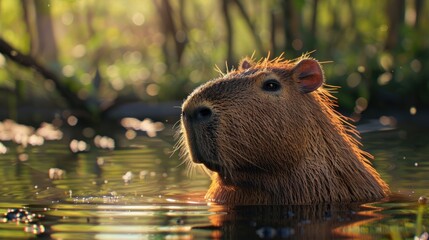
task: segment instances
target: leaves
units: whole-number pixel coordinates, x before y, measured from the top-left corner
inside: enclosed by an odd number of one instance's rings
[[[429,63],[428,19],[421,17],[427,15],[429,6],[422,1],[404,2],[405,15],[399,21],[394,13],[401,12],[400,5],[377,1],[302,0],[257,2],[241,0],[227,1],[174,1],[170,0],[130,1],[125,5],[121,1],[107,0],[101,4],[96,1],[70,1],[50,0],[47,13],[51,18],[58,56],[57,62],[42,64],[44,68],[56,74],[60,85],[86,105],[90,102],[107,102],[112,103],[126,99],[134,101],[155,101],[180,100],[197,85],[217,76],[213,68],[216,64],[223,71],[237,64],[242,57],[254,54],[256,58],[267,56],[268,51],[277,55],[286,50],[286,58],[295,58],[308,51],[317,50],[312,56],[322,61],[333,61],[323,65],[328,84],[343,86],[338,95],[342,107],[354,110],[356,98],[371,99],[370,106],[388,106],[392,101],[398,104],[429,104],[428,89],[429,70],[423,67]],[[33,55],[31,44],[38,35],[28,33],[21,1],[2,1],[0,20],[1,37],[25,55],[33,56],[37,61],[43,54]],[[16,79],[14,67],[7,62],[0,65],[0,87],[11,87],[10,79]],[[31,96],[42,97],[47,93],[39,89],[30,88]],[[380,84],[379,77],[387,73],[392,76],[386,84]],[[24,86],[41,79],[36,77],[23,79]],[[351,81],[359,69],[360,81]],[[408,95],[415,96],[408,102],[401,101]],[[386,69],[386,56],[390,56],[390,66]],[[91,110],[101,107],[92,103]],[[30,13],[26,18],[34,20]]]

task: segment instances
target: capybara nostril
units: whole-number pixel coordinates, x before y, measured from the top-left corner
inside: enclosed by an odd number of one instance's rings
[[[199,107],[195,109],[193,114],[192,116],[194,120],[194,121],[199,122],[204,122],[210,120],[212,116],[212,111],[207,107]]]

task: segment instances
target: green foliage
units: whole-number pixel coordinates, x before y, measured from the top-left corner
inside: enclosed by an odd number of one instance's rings
[[[356,100],[363,97],[371,107],[401,104],[406,107],[429,104],[429,71],[425,67],[429,62],[428,18],[422,17],[428,14],[429,4],[423,3],[423,8],[417,13],[412,1],[406,1],[405,19],[398,24],[397,43],[393,49],[387,49],[385,44],[389,36],[389,30],[394,28],[389,21],[388,2],[367,0],[355,1],[324,0],[316,1],[295,0],[288,3],[280,1],[256,1],[250,0],[226,1],[232,23],[232,36],[227,34],[222,1],[126,1],[77,1],[51,0],[49,6],[58,53],[57,63],[46,63],[64,78],[66,85],[82,99],[95,98],[102,102],[110,102],[122,98],[133,100],[156,101],[181,100],[196,86],[219,75],[214,71],[215,64],[226,72],[227,49],[232,49],[232,62],[227,63],[230,68],[244,56],[266,57],[269,52],[276,54],[286,51],[286,58],[294,58],[306,52],[316,50],[312,55],[321,61],[332,61],[323,64],[328,84],[342,86],[337,96],[342,107],[356,110]],[[0,36],[22,52],[29,54],[43,62],[43,58],[32,51],[32,43],[37,40],[29,32],[37,33],[37,29],[27,24],[24,17],[23,2],[7,0],[0,2]],[[42,77],[28,69],[17,69],[11,61],[0,59],[0,88],[15,89],[14,81],[18,79],[29,85],[35,85],[34,80]],[[28,88],[31,97],[42,97],[47,94],[45,89],[39,87],[34,89]],[[238,3],[242,5],[251,22],[246,22]],[[258,49],[256,35],[262,40],[262,49]],[[30,7],[31,19],[40,22]],[[226,39],[232,37],[232,43],[229,47]],[[101,79],[94,80],[97,70]]]

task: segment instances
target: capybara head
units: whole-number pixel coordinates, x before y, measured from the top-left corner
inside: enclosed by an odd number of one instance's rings
[[[213,182],[206,196],[209,201],[236,204],[295,204],[348,201],[363,201],[379,199],[386,195],[388,188],[368,162],[369,155],[358,148],[356,139],[352,135],[357,133],[352,126],[345,124],[346,119],[331,108],[334,103],[328,91],[322,87],[324,80],[323,70],[316,60],[304,56],[293,61],[285,60],[281,57],[273,60],[264,59],[256,63],[249,59],[242,60],[238,69],[230,72],[199,87],[185,101],[182,107],[181,130],[183,137],[184,151],[194,163],[201,164],[213,172]]]

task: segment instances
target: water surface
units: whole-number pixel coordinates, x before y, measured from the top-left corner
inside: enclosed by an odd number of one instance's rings
[[[172,154],[174,143],[172,127],[167,125],[162,132],[131,131],[121,128],[110,130],[102,142],[98,141],[106,135],[97,136],[86,129],[64,131],[61,139],[38,142],[36,137],[24,143],[18,139],[1,141],[0,153],[0,211],[4,216],[0,229],[0,239],[24,239],[41,238],[64,239],[232,239],[287,238],[329,239],[334,238],[404,239],[425,236],[429,222],[427,206],[416,204],[419,197],[428,193],[429,128],[408,124],[390,130],[370,131],[363,134],[364,148],[375,156],[374,165],[393,190],[402,197],[388,202],[349,205],[279,206],[245,206],[240,207],[207,205],[203,198],[210,181],[205,173],[196,172],[190,176],[186,167],[176,154]],[[18,212],[22,218],[13,218]]]

